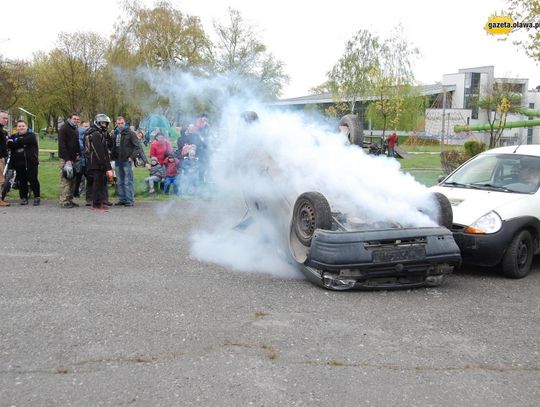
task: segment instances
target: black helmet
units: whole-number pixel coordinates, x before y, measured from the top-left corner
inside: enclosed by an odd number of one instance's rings
[[[245,111],[241,113],[241,116],[244,121],[249,124],[255,122],[259,120],[258,114],[254,111]]]
[[[108,128],[111,121],[109,117],[107,115],[103,114],[97,114],[95,118],[94,123],[96,126],[105,130]]]

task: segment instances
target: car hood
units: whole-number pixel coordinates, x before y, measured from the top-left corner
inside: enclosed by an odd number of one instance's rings
[[[470,225],[482,216],[494,210],[505,220],[507,212],[505,209],[509,204],[513,204],[530,196],[527,194],[511,193],[452,187],[434,186],[430,190],[444,194],[449,200],[452,206],[454,223],[464,225]]]

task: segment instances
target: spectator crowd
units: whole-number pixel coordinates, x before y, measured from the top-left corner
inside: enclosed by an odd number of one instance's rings
[[[150,133],[140,128],[136,133],[123,116],[116,117],[111,130],[111,119],[105,114],[97,114],[92,123],[80,120],[79,114],[73,113],[64,122],[58,130],[59,184],[59,207],[68,209],[80,206],[73,198],[85,197],[85,205],[98,212],[108,211],[110,206],[132,207],[135,203],[134,167],[145,167],[149,173],[145,179],[146,193],[151,194],[159,193],[179,195],[197,195],[200,186],[205,180],[208,161],[208,138],[209,126],[207,114],[202,114],[192,123],[183,127],[173,149],[166,133],[158,131],[150,141]],[[25,120],[16,121],[16,131],[10,133],[6,129],[9,119],[8,112],[0,111],[0,184],[1,192],[0,207],[11,206],[5,199],[12,188],[18,190],[21,205],[28,205],[31,198],[34,206],[41,205],[40,184],[38,179],[39,157],[38,137],[28,127]],[[109,187],[112,183],[117,200],[113,205],[109,198]],[[150,161],[146,156],[143,146],[150,145]]]

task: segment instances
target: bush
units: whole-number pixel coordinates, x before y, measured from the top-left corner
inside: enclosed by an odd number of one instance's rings
[[[467,154],[467,159],[473,157],[478,154],[486,150],[486,144],[483,142],[476,140],[472,139],[474,140],[469,140],[464,143],[464,148],[466,156]]]
[[[452,151],[445,151],[441,153],[441,163],[444,170],[447,175],[454,170],[460,165],[464,162],[469,159],[466,152],[460,151],[450,150]]]

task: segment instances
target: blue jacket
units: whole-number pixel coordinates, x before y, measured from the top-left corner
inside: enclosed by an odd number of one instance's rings
[[[80,158],[81,164],[84,168],[86,165],[86,161],[84,153],[84,134],[87,129],[83,128],[84,127],[80,127],[78,128],[80,152]]]

